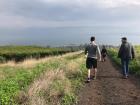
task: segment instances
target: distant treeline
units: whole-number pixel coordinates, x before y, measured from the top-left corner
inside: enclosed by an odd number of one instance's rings
[[[72,52],[80,50],[81,48],[77,46],[71,46],[59,47],[55,48],[47,47],[29,46],[1,46],[0,49],[0,62],[2,63],[6,62],[10,60],[13,60],[17,62],[22,61],[25,59],[34,58],[38,59],[41,58],[48,56],[56,55],[60,55],[70,52]]]

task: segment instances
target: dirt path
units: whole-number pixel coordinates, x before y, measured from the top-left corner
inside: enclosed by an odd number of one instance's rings
[[[97,80],[92,80],[92,82],[88,83],[81,91],[79,95],[79,100],[78,105],[140,105],[140,84],[139,80],[134,77],[130,77],[129,79],[122,79],[122,76],[119,70],[121,69],[114,66],[113,65],[109,59],[107,59],[107,61],[105,63],[101,62],[99,63],[98,68],[98,75]]]

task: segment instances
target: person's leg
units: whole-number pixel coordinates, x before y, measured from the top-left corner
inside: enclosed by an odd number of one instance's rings
[[[90,81],[90,79],[91,69],[88,69],[88,81]]]
[[[105,57],[103,57],[103,61],[105,62]]]
[[[90,80],[91,70],[91,59],[89,58],[87,58],[86,63],[86,68],[88,69],[87,82],[91,81]]]
[[[102,62],[105,62],[106,58],[105,60],[106,55],[104,54],[102,54]]]
[[[92,71],[93,69],[93,75],[95,78],[95,69],[93,67]]]
[[[96,79],[97,75],[97,68],[94,68],[94,81]]]
[[[102,62],[104,62],[104,56],[102,54]]]
[[[93,64],[94,72],[94,81],[96,79],[97,75],[97,59],[94,59],[94,66]]]
[[[93,67],[90,72],[91,76],[90,74],[90,79],[94,79],[95,75],[95,71]]]
[[[94,74],[94,68],[92,68],[90,72],[91,75],[90,76],[91,79],[95,78],[94,77],[95,72]]]
[[[106,60],[106,54],[104,57],[104,63]]]
[[[126,59],[126,75],[128,78],[129,72],[129,59]]]
[[[126,74],[126,63],[124,59],[121,59],[122,69],[123,76],[127,75]]]

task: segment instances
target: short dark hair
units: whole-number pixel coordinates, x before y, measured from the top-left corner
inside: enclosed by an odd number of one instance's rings
[[[127,38],[125,37],[120,38],[123,40],[127,40]]]
[[[93,41],[95,41],[95,37],[93,35],[90,40]]]

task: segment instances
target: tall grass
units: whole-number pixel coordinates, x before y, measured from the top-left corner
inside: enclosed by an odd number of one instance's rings
[[[0,103],[3,105],[10,105],[8,104],[17,105],[21,104],[28,105],[70,105],[77,102],[76,93],[78,89],[82,86],[82,82],[84,78],[85,74],[85,68],[83,55],[78,53],[73,53],[75,54],[71,54],[61,57],[53,57],[52,59],[42,60],[44,62],[33,63],[34,66],[25,67],[23,66],[15,65],[14,67],[10,66],[3,66],[0,71],[4,74],[4,78],[0,76],[2,78],[0,81]]]
[[[61,57],[61,64],[58,68],[52,69],[46,72],[44,76],[41,76],[41,78],[36,80],[32,85],[28,91],[29,100],[28,101],[26,104],[31,105],[72,105],[77,102],[77,95],[76,97],[77,90],[79,90],[82,86],[84,78],[85,80],[86,69],[85,71],[84,59],[78,54],[77,56],[75,55],[72,57],[69,56],[63,59]],[[72,59],[70,61],[70,58],[74,58]]]

